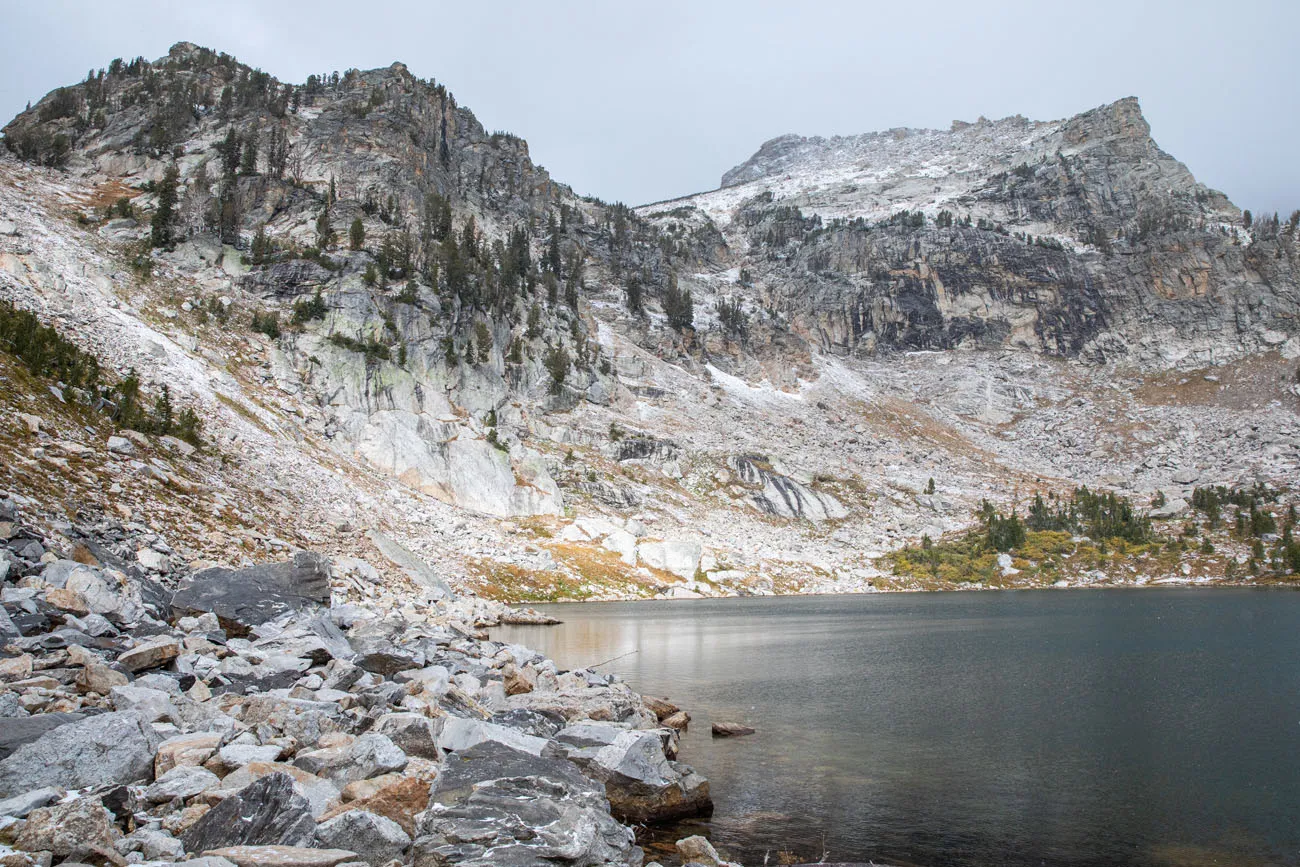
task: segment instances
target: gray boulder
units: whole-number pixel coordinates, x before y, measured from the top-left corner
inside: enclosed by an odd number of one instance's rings
[[[143,793],[144,800],[150,803],[158,803],[169,802],[176,798],[186,799],[218,786],[221,780],[211,771],[199,766],[182,765],[173,768],[160,776]]]
[[[391,740],[383,734],[369,733],[358,738],[347,746],[315,750],[299,754],[294,761],[295,766],[329,781],[342,788],[348,784],[405,768],[408,762],[406,754]]]
[[[202,852],[232,846],[284,845],[289,846],[309,846],[313,840],[316,826],[306,799],[295,791],[292,779],[285,773],[275,773],[258,779],[215,806],[185,831],[182,841],[188,852]]]
[[[456,863],[476,867],[489,865],[559,863],[578,865],[628,864],[641,862],[641,852],[635,845],[632,831],[611,818],[602,787],[565,760],[540,757],[493,742],[485,742],[445,760],[431,789],[431,807],[421,815],[413,848],[416,864]]]
[[[695,773],[689,766],[669,761],[665,754],[662,734],[657,731],[626,731],[616,737],[613,743],[601,748],[586,766],[589,773],[604,781],[611,806],[616,816],[628,822],[660,822],[711,813],[713,808],[707,780]]]
[[[225,628],[234,632],[242,632],[292,611],[328,604],[330,595],[328,561],[324,556],[301,551],[287,562],[259,565],[237,570],[219,567],[199,571],[183,581],[171,601],[175,616],[197,615],[207,612],[215,613]]]
[[[446,719],[442,717],[431,718],[417,713],[391,713],[383,716],[375,724],[372,731],[387,737],[408,755],[437,760],[443,757],[436,744]]]
[[[29,715],[15,712],[11,715],[5,714],[6,722],[0,726],[0,759],[6,758],[23,745],[35,741],[48,732],[64,725],[84,718],[84,714],[62,713],[52,713]],[[0,693],[0,698],[12,696],[15,710],[21,710],[18,700],[18,694],[14,692]]]
[[[462,752],[485,742],[493,742],[505,745],[514,749],[540,756],[547,745],[547,741],[509,727],[481,720],[458,717],[447,717],[438,738],[438,747],[445,752]]]
[[[161,739],[139,715],[131,712],[114,712],[95,716],[62,725],[21,746],[0,763],[0,797],[44,786],[59,786],[70,789],[113,784],[123,784],[152,779],[154,753]]]
[[[321,847],[350,850],[372,865],[383,865],[394,859],[401,859],[412,840],[398,824],[390,819],[362,810],[350,810],[320,824],[316,830],[317,842]]]

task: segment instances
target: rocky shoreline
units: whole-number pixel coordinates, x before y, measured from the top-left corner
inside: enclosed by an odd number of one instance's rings
[[[331,867],[337,865],[642,864],[631,823],[649,823],[709,813],[709,783],[676,758],[675,706],[645,701],[617,677],[589,670],[565,671],[532,650],[491,641],[483,630],[506,620],[535,619],[498,603],[427,587],[404,595],[382,587],[361,604],[346,600],[327,557],[300,551],[278,564],[161,574],[142,565],[135,530],[112,521],[61,524],[54,532],[38,533],[19,513],[20,498],[0,493],[0,718],[0,863],[6,867],[46,867],[59,863],[168,865],[184,860],[206,867]],[[682,860],[721,863],[703,839],[683,842]]]

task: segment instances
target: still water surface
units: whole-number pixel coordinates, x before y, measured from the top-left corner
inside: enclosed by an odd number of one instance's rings
[[[717,811],[711,820],[646,834],[647,842],[701,832],[746,864],[776,863],[780,854],[917,865],[1300,865],[1300,591],[1230,588],[1178,589],[994,592],[549,605],[563,626],[495,628],[493,639],[531,646],[571,669],[622,656],[601,669],[619,673],[642,693],[670,697],[693,715],[680,755],[709,778]],[[711,720],[741,721],[758,729],[756,736],[726,740],[710,738]]]

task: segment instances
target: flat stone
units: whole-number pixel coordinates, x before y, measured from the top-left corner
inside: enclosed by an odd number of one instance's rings
[[[544,739],[525,734],[515,729],[481,720],[475,720],[448,716],[438,737],[438,747],[445,752],[455,752],[464,751],[484,742],[496,742],[514,749],[540,756],[548,743]]]
[[[182,648],[180,642],[173,638],[167,637],[153,640],[122,653],[117,660],[120,665],[133,673],[166,665],[179,656]]]
[[[221,743],[222,735],[216,732],[201,732],[169,738],[160,745],[154,761],[155,774],[160,777],[175,767],[184,766],[200,766],[210,758]]]
[[[169,770],[144,790],[144,799],[151,803],[167,802],[177,798],[188,799],[220,785],[220,779],[213,773],[205,768],[189,765],[180,765]]]
[[[730,737],[750,735],[756,733],[754,728],[738,723],[721,721],[712,723],[711,730],[713,736],[718,737]]]
[[[63,789],[55,787],[43,787],[8,798],[0,801],[0,816],[8,816],[20,818],[24,817],[33,810],[50,804],[61,799],[65,793]]]
[[[236,769],[254,762],[274,762],[278,760],[283,752],[283,747],[275,745],[241,744],[230,744],[220,748],[217,754],[222,764],[231,769]]]
[[[304,846],[270,845],[240,845],[204,851],[203,855],[225,859],[237,867],[331,867],[358,859],[358,853],[346,850],[309,848]],[[187,867],[194,862],[186,862]]]
[[[288,562],[260,565],[238,570],[219,567],[198,571],[183,581],[170,602],[177,616],[214,612],[228,629],[243,631],[289,612],[313,606],[327,606],[330,598],[328,560],[321,555],[301,552]]]

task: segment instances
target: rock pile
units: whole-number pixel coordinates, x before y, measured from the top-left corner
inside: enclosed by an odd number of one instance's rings
[[[333,867],[340,864],[641,864],[642,854],[624,821],[651,822],[711,811],[707,781],[675,758],[678,734],[619,679],[587,670],[565,672],[533,650],[490,641],[481,629],[512,613],[503,606],[470,597],[379,598],[365,605],[330,604],[330,562],[302,552],[287,562],[237,570],[211,568],[183,577],[174,592],[133,564],[119,569],[78,548],[79,560],[21,524],[12,499],[0,499],[0,642],[0,862],[7,867],[49,867],[50,863],[165,864],[196,858],[205,867]]]

